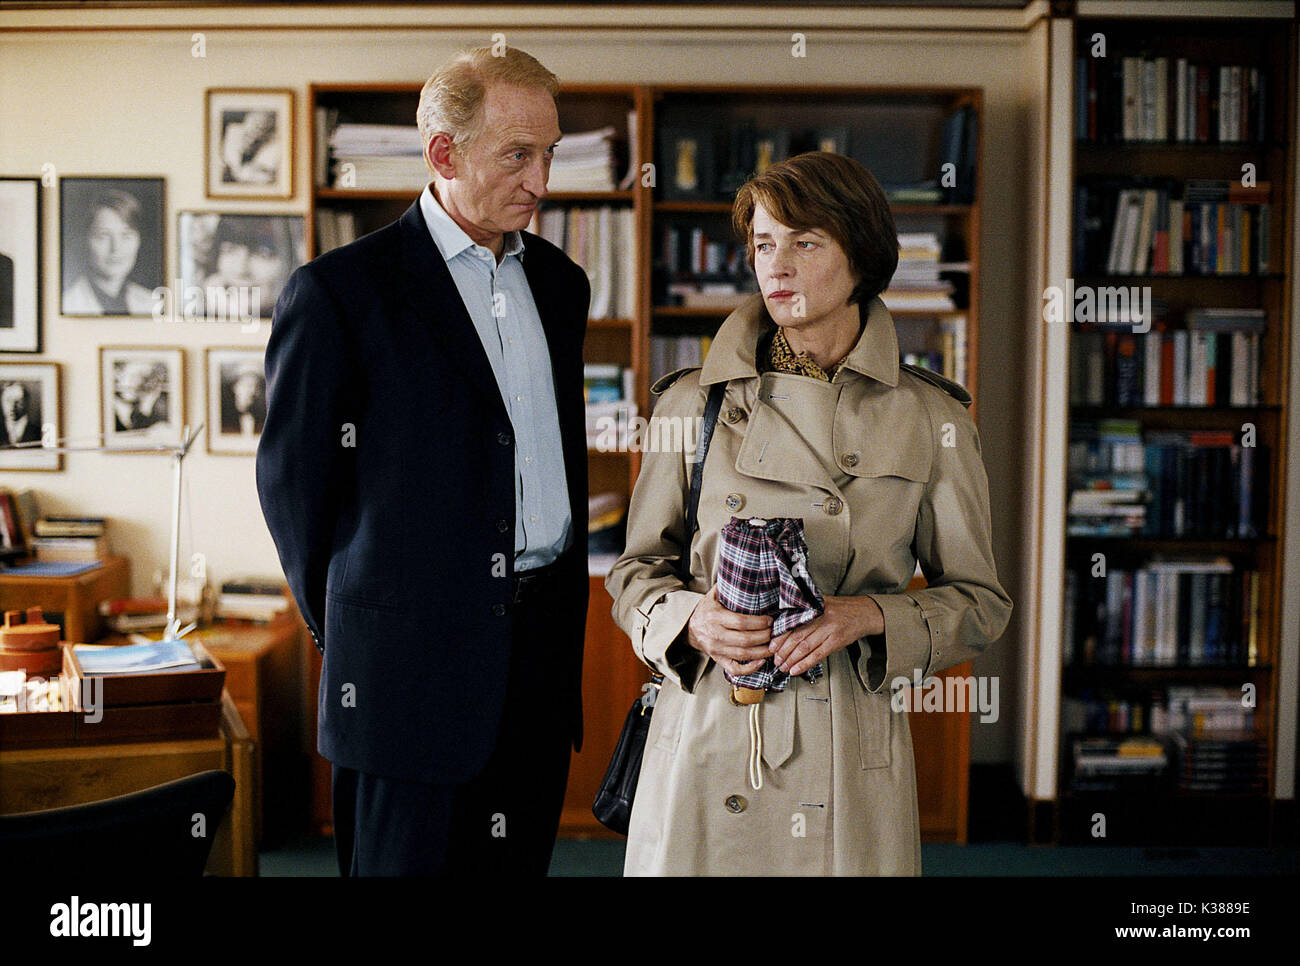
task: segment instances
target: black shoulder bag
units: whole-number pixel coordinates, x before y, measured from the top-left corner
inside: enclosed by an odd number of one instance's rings
[[[648,690],[634,701],[627,715],[608,767],[593,805],[594,816],[606,827],[620,834],[627,835],[631,812],[655,698],[664,678],[656,672],[651,677],[652,690]],[[686,510],[685,543],[678,567],[678,573],[684,585],[690,582],[689,564],[690,549],[697,526],[697,514],[702,482],[703,468],[727,384],[721,381],[710,388],[705,408],[692,474]]]

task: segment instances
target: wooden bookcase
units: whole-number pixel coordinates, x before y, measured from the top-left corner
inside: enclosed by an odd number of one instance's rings
[[[1157,310],[1152,329],[1097,326],[1071,317],[1045,338],[1065,340],[1048,351],[1046,392],[1065,415],[1064,428],[1046,420],[1059,445],[1044,461],[1050,505],[1046,526],[1041,627],[1047,630],[1037,673],[1058,681],[1059,708],[1041,715],[1039,742],[1055,742],[1057,792],[1051,830],[1031,831],[1031,837],[1075,844],[1224,845],[1272,843],[1280,703],[1297,700],[1283,690],[1284,502],[1287,482],[1295,206],[1296,27],[1293,19],[1128,16],[1114,5],[1083,4],[1054,21],[1052,151],[1066,151],[1069,168],[1069,215],[1050,202],[1046,285],[1061,287],[1064,268],[1076,289],[1127,286],[1149,291]],[[1202,216],[1187,183],[1211,180],[1240,184],[1251,175],[1268,189],[1268,267],[1198,272],[1194,266],[1149,262],[1139,275],[1107,261],[1112,246],[1122,247],[1123,227],[1112,236],[1119,199],[1105,187],[1161,190]],[[1258,396],[1246,399],[1219,394],[1208,404],[1195,392],[1172,404],[1165,385],[1152,397],[1154,372],[1168,377],[1172,356],[1156,360],[1144,353],[1155,337],[1172,346],[1211,342],[1240,365],[1239,345],[1188,323],[1187,313],[1206,308],[1262,309],[1267,322],[1258,338]],[[1138,426],[1147,492],[1144,522],[1107,534],[1083,533],[1085,500],[1073,503],[1075,491],[1091,488],[1068,453],[1087,438],[1087,426],[1114,419]],[[1088,736],[1113,741],[1146,736],[1163,746],[1167,764],[1161,776],[1098,777],[1076,768],[1075,741]],[[1187,688],[1226,689],[1252,712],[1248,733],[1235,735],[1170,724]],[[1236,476],[1211,467],[1239,459],[1243,445],[1256,452],[1257,531],[1222,526],[1208,532],[1241,497]],[[1207,137],[1179,140],[1177,75],[1183,62],[1204,66],[1211,85],[1200,93],[1199,116],[1212,112]],[[1258,114],[1258,97],[1249,90],[1250,67],[1257,69],[1263,96],[1262,121],[1221,135],[1217,125],[1219,68],[1236,65],[1242,77],[1241,94],[1232,73],[1224,73],[1225,111]],[[1130,117],[1145,103],[1162,128],[1129,130],[1113,123],[1128,94]],[[1145,578],[1140,573],[1199,565],[1231,567],[1221,576]],[[1219,206],[1230,215],[1194,241],[1231,245],[1231,207]],[[1173,219],[1157,217],[1152,235],[1160,245],[1160,229],[1191,224],[1174,207]],[[1185,369],[1190,386],[1207,384],[1202,362],[1193,357]],[[1104,206],[1087,210],[1078,200],[1080,188],[1106,197]],[[1257,197],[1246,203],[1245,226],[1258,221]],[[1189,447],[1182,458],[1163,455],[1179,438]],[[1147,62],[1128,69],[1132,87],[1124,89],[1124,57]],[[1220,634],[1205,628],[1230,616],[1236,625]],[[1153,655],[1142,648],[1152,638],[1169,646]],[[1217,589],[1226,589],[1225,611],[1216,612]],[[1164,580],[1148,611],[1142,598]],[[1258,573],[1256,599],[1243,573]],[[1201,648],[1212,636],[1224,649]]]
[[[711,336],[729,310],[666,305],[658,263],[665,230],[672,226],[702,227],[711,240],[730,239],[730,199],[719,194],[685,200],[666,192],[657,139],[666,126],[684,125],[714,133],[717,164],[725,164],[729,136],[738,124],[752,123],[757,131],[780,129],[788,133],[790,154],[807,148],[810,136],[830,131],[848,139],[848,152],[873,170],[883,183],[939,179],[945,118],[964,108],[974,116],[972,169],[961,173],[972,182],[961,203],[893,204],[899,232],[934,232],[943,241],[943,262],[969,262],[969,271],[958,277],[955,311],[894,311],[902,352],[932,350],[945,323],[964,318],[966,386],[976,396],[979,296],[979,241],[982,188],[982,91],[976,88],[858,87],[784,87],[596,84],[563,86],[558,103],[561,129],[566,132],[614,126],[617,178],[633,164],[638,175],[629,191],[551,193],[543,205],[631,205],[636,219],[636,312],[633,317],[591,320],[583,354],[587,363],[613,363],[634,370],[637,411],[647,417],[651,411],[649,358],[652,334]],[[629,706],[648,677],[612,618],[602,576],[592,576],[584,671],[585,745],[573,760],[561,829],[563,835],[608,835],[591,815],[591,804]],[[970,717],[955,713],[912,713],[910,719],[916,758],[921,830],[926,840],[966,841]],[[346,122],[413,123],[420,84],[311,85],[308,115],[316,126],[319,106],[335,110]],[[314,185],[307,224],[312,255],[318,253],[315,225],[320,208],[352,212],[360,235],[393,221],[414,199],[416,192],[334,188]],[[629,496],[641,463],[636,453],[589,451],[589,492],[613,491]],[[312,168],[317,171],[321,139],[312,131]],[[627,137],[630,111],[635,111],[636,138]],[[653,179],[643,177],[646,163],[656,164]],[[968,664],[945,673],[968,674]]]

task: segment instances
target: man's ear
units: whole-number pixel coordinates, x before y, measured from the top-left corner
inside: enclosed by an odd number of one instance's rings
[[[424,156],[429,169],[449,181],[455,177],[455,162],[453,156],[453,145],[451,136],[444,132],[438,132],[433,135],[425,145]]]

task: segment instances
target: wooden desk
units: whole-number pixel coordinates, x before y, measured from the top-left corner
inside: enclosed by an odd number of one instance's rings
[[[254,841],[253,772],[254,743],[227,691],[222,694],[223,711],[220,735],[212,738],[0,750],[0,814],[12,814],[96,801],[144,789],[208,769],[228,770],[237,785],[231,805],[216,833],[206,870],[209,874],[227,876],[257,876],[257,854]]]
[[[130,587],[129,558],[116,556],[108,559],[99,567],[66,577],[33,576],[11,573],[0,573],[0,610],[24,609],[39,605],[50,622],[62,624],[62,639],[74,643],[96,642],[106,628],[98,611],[99,602],[109,598],[129,596]]]

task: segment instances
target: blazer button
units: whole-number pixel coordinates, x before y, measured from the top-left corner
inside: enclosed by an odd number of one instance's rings
[[[506,606],[501,603],[496,603],[491,606],[491,611],[494,616],[504,616],[506,613]]]
[[[739,422],[744,418],[745,414],[744,410],[738,407],[731,407],[726,412],[724,416],[725,421],[730,424],[734,424]]]
[[[847,467],[851,468],[857,466],[859,462],[859,455],[855,452],[846,454],[843,457],[843,464]]]
[[[837,515],[843,510],[843,502],[838,498],[832,496],[824,505],[824,511],[829,515]]]
[[[732,795],[727,797],[724,803],[727,810],[735,814],[739,814],[745,810],[747,806],[747,800],[742,796]]]
[[[739,511],[744,506],[745,500],[743,495],[736,493],[731,493],[726,497],[725,504],[728,509],[733,512]]]
[[[496,529],[501,533],[506,533],[509,528],[509,522],[504,519],[498,519],[496,522]]]
[[[498,443],[503,446],[510,446],[512,442],[512,438],[510,434],[506,432],[502,432],[498,434],[497,439]]]

